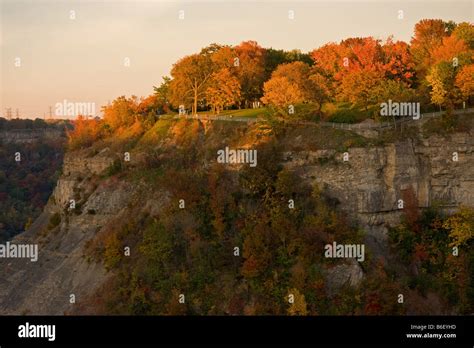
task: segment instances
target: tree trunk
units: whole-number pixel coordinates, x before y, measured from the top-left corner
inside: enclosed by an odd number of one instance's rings
[[[194,90],[194,102],[193,109],[194,107],[193,114],[194,115],[198,114],[197,113],[197,105],[198,95],[198,91],[196,87]]]

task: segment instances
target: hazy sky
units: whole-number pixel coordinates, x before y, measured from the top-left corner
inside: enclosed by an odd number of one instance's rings
[[[5,108],[19,109],[22,117],[40,117],[58,102],[95,102],[97,112],[101,106],[121,95],[147,96],[153,92],[153,85],[160,85],[162,75],[168,75],[172,65],[179,57],[196,52],[213,42],[234,45],[245,40],[256,40],[261,46],[282,49],[300,49],[306,52],[329,42],[357,36],[372,36],[383,39],[390,35],[399,40],[409,41],[416,21],[426,18],[474,22],[474,0],[417,1],[413,0],[389,1],[380,0],[374,1],[274,1],[118,1],[0,0],[1,23],[0,46],[1,50],[0,103],[0,115],[5,115]],[[130,58],[130,67],[123,66],[125,57]],[[21,58],[21,67],[15,67],[16,57]],[[294,11],[294,20],[287,18],[290,10]],[[184,19],[179,19],[180,10],[184,10]],[[403,10],[403,19],[398,19],[399,10]],[[75,11],[75,19],[70,19],[71,11]]]

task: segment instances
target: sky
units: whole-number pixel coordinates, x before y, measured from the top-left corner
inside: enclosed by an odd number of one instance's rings
[[[183,56],[197,52],[211,43],[235,45],[246,40],[256,40],[261,46],[287,50],[296,49],[308,52],[328,42],[336,42],[349,37],[371,36],[384,40],[391,34],[397,40],[410,41],[415,24],[423,18],[438,18],[460,22],[474,22],[474,0],[410,0],[388,1],[382,0],[360,1],[353,0],[339,1],[302,0],[298,1],[264,0],[257,1],[243,0],[236,1],[166,0],[65,1],[61,0],[0,0],[0,115],[5,116],[6,108],[11,108],[14,117],[18,108],[20,117],[34,118],[48,116],[50,105],[55,112],[55,105],[64,101],[76,103],[95,103],[95,110],[99,112],[101,106],[121,95],[147,96],[153,93],[153,87],[160,84],[163,76],[168,75],[173,63]],[[293,11],[294,19],[289,19],[289,11]]]

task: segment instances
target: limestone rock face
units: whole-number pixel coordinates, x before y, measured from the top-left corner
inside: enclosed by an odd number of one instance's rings
[[[363,278],[363,271],[357,261],[351,259],[350,263],[338,265],[334,267],[327,270],[326,279],[326,286],[329,296],[333,294],[344,285],[349,285],[355,287],[359,285]]]
[[[93,174],[100,174],[102,173],[113,164],[113,163],[116,158],[116,156],[112,154],[108,148],[106,148],[96,155],[92,157],[85,157],[81,154],[77,152],[67,153],[64,158],[63,172],[65,176],[85,176]]]
[[[343,154],[330,150],[321,150],[310,152],[287,152],[283,154],[284,163],[288,168],[299,172],[309,184],[317,184],[322,191],[338,203],[338,208],[345,212],[349,218],[360,224],[365,231],[365,243],[372,252],[374,257],[387,257],[389,253],[388,246],[388,227],[398,225],[403,212],[399,207],[399,200],[404,198],[404,190],[412,190],[417,200],[418,207],[425,208],[437,203],[445,210],[451,211],[462,205],[474,207],[474,134],[464,133],[455,133],[448,139],[436,135],[420,141],[407,140],[384,146],[368,148],[352,148],[348,150],[349,160],[343,162]],[[349,279],[358,279],[355,266],[341,265],[328,272],[327,280],[331,291],[339,287]],[[456,152],[458,161],[452,159]],[[357,284],[357,281],[350,281],[349,284]]]
[[[65,137],[64,131],[57,129],[52,128],[50,129],[46,129],[18,129],[0,130],[0,138],[3,142],[8,143],[19,143],[17,144],[26,143],[31,143],[39,141],[52,140],[57,140],[61,138]]]
[[[24,314],[57,315],[72,311],[75,305],[69,302],[72,294],[78,302],[102,284],[108,277],[103,265],[91,262],[84,257],[84,246],[100,229],[108,224],[126,208],[134,193],[132,187],[121,181],[111,184],[108,179],[102,179],[98,182],[94,182],[94,177],[104,172],[113,162],[115,158],[108,150],[91,157],[79,152],[71,153],[67,155],[63,165],[63,172],[51,197],[42,214],[27,231],[15,237],[11,242],[18,244],[38,244],[39,253],[37,262],[32,262],[28,259],[0,259],[0,314]],[[48,227],[52,214],[59,214],[61,221],[57,227]],[[68,210],[70,199],[76,200],[76,209]]]
[[[120,215],[140,192],[137,186],[105,176],[106,170],[118,159],[118,155],[105,148],[97,154],[74,152],[65,155],[62,175],[43,213],[27,231],[14,238],[13,243],[39,243],[39,260],[33,263],[28,260],[0,259],[0,314],[61,314],[72,310],[70,295],[74,294],[78,302],[103,284],[108,276],[102,265],[90,262],[83,256],[84,244]],[[361,148],[349,148],[349,161],[343,161],[343,154],[334,150],[301,151],[283,152],[284,165],[300,174],[302,178],[310,184],[317,184],[323,192],[337,203],[337,208],[365,228],[367,249],[375,257],[388,255],[387,244],[387,227],[399,224],[402,213],[398,202],[412,189],[419,207],[427,207],[438,201],[445,209],[451,210],[461,205],[474,206],[474,134],[460,133],[446,138],[435,136],[420,140],[407,140],[384,146]],[[338,264],[325,270],[328,293],[333,293],[346,284],[352,286],[359,286],[365,274],[356,260],[342,260]],[[158,215],[161,208],[170,198],[166,192],[149,192],[146,197],[138,197],[143,209],[152,215]],[[61,221],[57,226],[50,227],[51,216],[59,214]],[[68,204],[72,198],[76,201],[76,209],[68,212]]]
[[[474,137],[468,133],[458,133],[447,139],[436,136],[415,144],[411,139],[382,147],[362,148],[352,148],[348,150],[349,160],[344,162],[341,153],[327,152],[329,150],[299,153],[285,153],[284,157],[286,166],[301,173],[308,182],[317,183],[322,190],[339,202],[339,208],[367,226],[388,225],[398,224],[400,215],[399,200],[403,198],[403,191],[411,189],[417,198],[419,207],[427,207],[436,202],[446,209],[456,208],[460,205],[474,206]],[[332,160],[322,164],[317,162],[317,158],[326,158],[332,156]],[[458,161],[452,160],[455,152],[458,156]]]

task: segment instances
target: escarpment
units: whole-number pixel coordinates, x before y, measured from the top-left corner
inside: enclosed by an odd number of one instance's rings
[[[71,312],[75,302],[87,297],[107,281],[110,274],[103,265],[90,258],[84,251],[87,243],[103,229],[122,217],[122,213],[132,205],[137,209],[147,210],[156,215],[157,208],[161,203],[156,198],[166,199],[166,193],[156,193],[151,187],[143,192],[143,184],[114,177],[113,167],[117,165],[123,165],[122,153],[113,151],[106,147],[98,151],[81,150],[67,153],[64,160],[62,174],[44,211],[28,230],[12,239],[14,243],[39,244],[39,257],[37,262],[21,259],[0,259],[0,314],[61,314]],[[335,208],[344,212],[365,230],[367,243],[376,255],[387,253],[387,228],[398,224],[402,215],[401,204],[406,204],[406,192],[410,192],[416,199],[416,206],[423,208],[436,204],[449,211],[463,205],[474,207],[474,137],[468,132],[453,134],[447,137],[435,136],[417,139],[407,139],[376,146],[351,147],[344,151],[333,149],[281,149],[282,166],[297,173],[301,179],[312,185],[316,184],[324,194],[334,202]],[[335,288],[346,282],[356,286],[364,276],[356,262],[346,266],[340,265],[332,269],[330,287]],[[206,136],[217,137],[211,125],[206,125],[205,134],[199,134],[201,146],[206,146]],[[131,155],[134,159],[146,156],[146,150],[142,149]],[[140,172],[140,168],[132,166],[130,170]],[[205,131],[201,126],[200,133]]]

